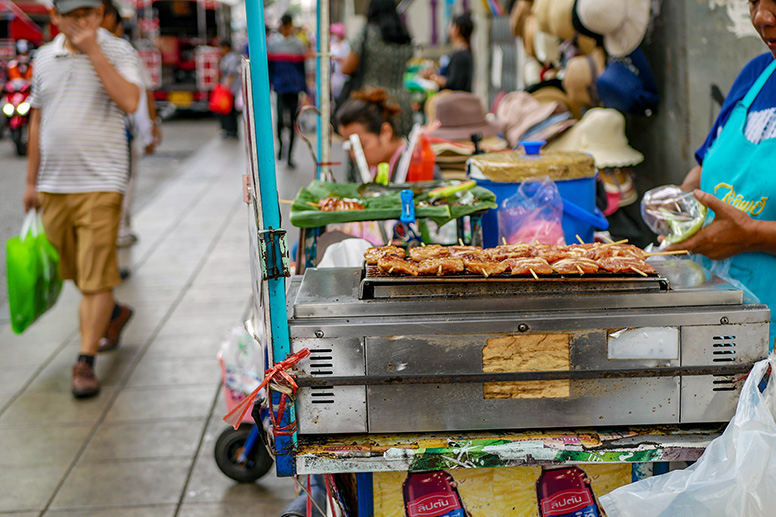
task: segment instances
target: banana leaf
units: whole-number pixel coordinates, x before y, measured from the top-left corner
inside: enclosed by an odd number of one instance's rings
[[[293,225],[300,228],[310,228],[339,223],[398,219],[401,214],[401,204],[400,191],[390,188],[374,196],[364,196],[360,193],[369,190],[356,183],[344,183],[322,182],[316,180],[299,192],[291,207],[290,221]],[[415,187],[415,212],[418,219],[427,218],[439,225],[470,214],[497,207],[495,194],[482,187],[476,186],[468,190],[443,199],[436,199],[432,205],[429,200],[428,191],[445,183],[437,183],[419,193]],[[320,200],[329,197],[354,199],[366,207],[362,210],[324,212],[309,203],[317,205]]]

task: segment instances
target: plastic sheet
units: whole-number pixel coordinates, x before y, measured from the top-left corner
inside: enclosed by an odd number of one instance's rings
[[[773,417],[776,410],[776,388],[772,375],[774,355],[767,360],[758,362],[750,373],[742,390],[735,415],[723,434],[711,442],[700,459],[689,468],[646,479],[620,488],[600,498],[600,502],[609,517],[678,517],[693,516],[716,517],[772,517],[776,506],[776,422]]]
[[[652,231],[665,237],[664,244],[669,245],[681,242],[689,238],[702,228],[707,214],[707,208],[696,200],[692,192],[685,192],[675,185],[665,185],[646,192],[642,200],[641,207],[642,218]]]
[[[250,394],[263,379],[265,370],[261,347],[255,342],[253,338],[241,325],[230,330],[220,347],[218,355],[224,369],[224,385],[228,388],[242,394]]]
[[[521,184],[516,193],[503,201],[498,212],[499,243],[506,242],[510,244],[521,242],[532,244],[565,244],[561,221],[563,216],[563,202],[557,187],[553,181],[547,178],[536,181],[528,181]]]

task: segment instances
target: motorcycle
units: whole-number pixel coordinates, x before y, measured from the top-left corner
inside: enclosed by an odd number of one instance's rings
[[[13,79],[5,84],[3,91],[4,95],[1,104],[2,106],[2,112],[6,116],[11,135],[15,145],[17,154],[21,156],[27,154],[29,114],[31,107],[28,101],[31,91],[31,86],[30,82],[24,79]]]

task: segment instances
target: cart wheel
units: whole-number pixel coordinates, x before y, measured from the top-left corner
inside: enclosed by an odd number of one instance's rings
[[[237,459],[250,433],[253,424],[243,424],[236,430],[230,427],[224,430],[216,441],[214,453],[216,462],[221,471],[230,478],[241,483],[252,483],[267,473],[273,465],[273,460],[267,451],[261,439],[256,440],[253,450],[249,455],[246,463],[238,463]]]

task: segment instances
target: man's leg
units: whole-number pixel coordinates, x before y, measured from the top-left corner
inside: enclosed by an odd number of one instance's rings
[[[277,128],[278,150],[277,160],[282,160],[283,148],[282,132],[285,125],[285,105],[284,94],[276,93],[276,107],[277,117],[276,124]]]
[[[98,350],[100,340],[104,335],[107,329],[115,303],[113,296],[112,290],[99,293],[84,293],[82,297],[80,315],[81,345],[80,353],[84,355],[95,356]]]
[[[290,116],[290,129],[289,146],[287,163],[289,167],[294,168],[295,165],[292,159],[293,155],[293,149],[296,131],[295,127],[298,107],[298,94],[288,94],[288,98],[287,103]]]

